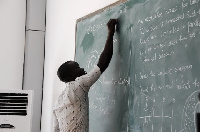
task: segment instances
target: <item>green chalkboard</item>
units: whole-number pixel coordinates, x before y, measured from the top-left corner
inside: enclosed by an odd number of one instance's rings
[[[100,54],[104,47],[107,36],[107,29],[106,24],[110,18],[118,18],[118,22],[117,31],[114,37],[114,52],[112,60],[107,70],[103,73],[101,77],[91,88],[89,94],[89,105],[90,110],[89,114],[90,132],[196,132],[196,127],[195,114],[199,111],[200,107],[198,100],[198,95],[200,91],[200,12],[200,0],[131,0],[127,1],[119,1],[110,6],[77,20],[76,31],[76,49],[75,60],[89,72],[95,64],[96,65]]]

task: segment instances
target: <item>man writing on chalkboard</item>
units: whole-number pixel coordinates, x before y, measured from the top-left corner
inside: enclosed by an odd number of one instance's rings
[[[115,26],[117,23],[117,19],[111,19],[107,24],[108,30],[108,34],[105,46],[103,51],[100,56],[97,66],[96,66],[88,73],[85,72],[83,68],[80,68],[78,63],[74,61],[68,61],[62,64],[59,68],[57,74],[60,80],[66,83],[66,87],[64,91],[62,91],[62,92],[57,100],[53,110],[54,122],[54,132],[88,132],[89,130],[89,116],[88,114],[89,110],[88,93],[90,88],[98,79],[108,66],[112,57],[113,51],[113,38],[115,31]]]

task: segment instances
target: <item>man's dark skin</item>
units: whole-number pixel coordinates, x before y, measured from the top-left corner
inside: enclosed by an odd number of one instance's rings
[[[101,73],[103,73],[108,66],[111,60],[113,53],[113,38],[115,31],[115,27],[117,23],[117,19],[109,19],[111,20],[107,23],[108,33],[108,34],[105,46],[103,52],[101,54],[97,65],[100,69]],[[65,67],[62,67],[66,69],[67,66],[68,71],[65,71],[67,75],[61,75],[62,72],[62,70],[58,70],[58,73],[57,73],[60,79],[62,81],[66,83],[68,82],[75,81],[76,78],[86,74],[84,68],[80,68],[78,63],[74,61],[68,61]],[[60,67],[59,69],[61,69]],[[64,77],[62,76],[66,76]],[[64,79],[61,79],[62,78]]]

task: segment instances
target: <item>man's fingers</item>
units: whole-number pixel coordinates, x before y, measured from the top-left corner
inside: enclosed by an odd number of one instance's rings
[[[115,24],[117,24],[117,21],[119,20],[115,19],[110,19],[108,23],[108,25]]]
[[[113,19],[113,21],[116,25],[118,21],[118,19]]]

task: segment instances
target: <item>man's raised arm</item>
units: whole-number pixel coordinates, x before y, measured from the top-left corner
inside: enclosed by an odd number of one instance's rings
[[[105,46],[103,51],[100,56],[97,66],[100,68],[102,74],[108,66],[112,57],[113,53],[113,38],[115,31],[115,26],[117,23],[117,19],[110,19],[110,20],[107,24],[108,30],[108,34]]]

